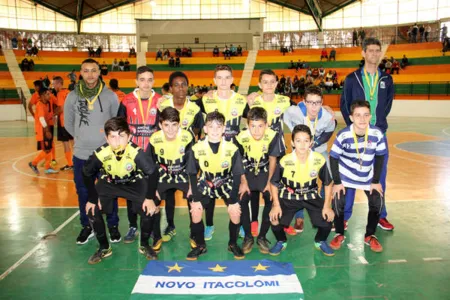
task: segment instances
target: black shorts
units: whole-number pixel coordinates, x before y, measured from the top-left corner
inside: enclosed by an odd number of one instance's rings
[[[215,197],[211,197],[207,195],[202,195],[198,201],[201,202],[203,207],[205,208],[205,206],[214,201],[217,199],[222,199],[227,206],[231,204],[229,199],[225,197],[221,197],[217,198]],[[194,200],[192,198],[188,200],[191,202]]]
[[[53,138],[49,139],[47,139],[44,135],[44,140],[42,141],[37,141],[37,148],[38,152],[39,150],[48,151],[52,150],[53,142]]]
[[[302,209],[306,209],[310,217],[312,224],[316,227],[331,227],[331,222],[327,222],[322,216],[322,211],[324,204],[324,200],[319,197],[317,199],[309,200],[290,200],[282,198],[279,199],[281,210],[282,208],[282,216],[278,222],[283,226],[289,226],[292,220],[297,212]]]
[[[64,127],[60,126],[58,126],[57,131],[57,140],[60,141],[64,142],[68,141],[73,140],[73,138],[67,131]]]
[[[161,200],[165,200],[166,198],[166,193],[171,190],[179,190],[183,192],[183,196],[185,200],[187,197],[187,193],[189,189],[189,183],[158,183],[158,185],[157,189],[159,194],[161,198]]]
[[[250,191],[253,192],[263,192],[267,184],[269,175],[268,172],[260,172],[257,176],[252,172],[248,173],[246,173],[246,177]]]

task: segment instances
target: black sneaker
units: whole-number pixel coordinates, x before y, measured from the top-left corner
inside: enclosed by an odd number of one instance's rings
[[[254,240],[252,236],[246,236],[243,241],[242,246],[243,253],[246,254],[250,253],[254,244]]]
[[[206,246],[197,246],[197,247],[191,250],[188,254],[186,259],[189,260],[193,261],[198,259],[199,256],[206,253],[207,251],[207,250]]]
[[[110,247],[107,249],[99,249],[89,258],[88,263],[92,265],[95,264],[100,263],[104,257],[105,258],[108,257],[112,255],[112,248]]]
[[[119,243],[121,240],[121,235],[118,229],[118,226],[114,226],[109,228],[110,236],[110,242],[113,243]]]
[[[268,245],[272,244],[264,237],[258,237],[256,242],[259,248],[259,251],[264,254],[268,254],[270,249],[270,246]]]
[[[35,167],[32,163],[33,162],[29,162],[28,166],[29,164],[29,166],[35,174],[39,175],[40,172],[39,171],[36,165]]]
[[[245,258],[245,256],[243,252],[240,247],[236,244],[233,244],[228,246],[228,251],[232,253],[233,253],[235,259],[236,259],[240,260]]]
[[[139,248],[139,252],[145,256],[148,260],[157,260],[157,258],[158,258],[156,253],[151,246],[147,245],[148,246],[140,246]]]
[[[89,226],[84,226],[80,232],[79,236],[77,237],[76,242],[78,245],[82,245],[87,243],[88,241],[94,237],[94,233],[91,227]]]
[[[66,165],[63,167],[59,169],[62,171],[66,171],[73,170],[73,166]]]

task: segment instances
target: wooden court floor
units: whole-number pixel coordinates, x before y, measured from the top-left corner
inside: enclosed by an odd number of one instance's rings
[[[376,231],[385,249],[384,253],[373,253],[364,247],[363,240],[367,209],[365,197],[358,193],[353,216],[349,223],[346,245],[331,259],[314,250],[312,242],[315,230],[308,224],[302,234],[289,238],[287,250],[279,256],[270,259],[292,262],[305,292],[305,299],[448,299],[450,272],[450,119],[402,118],[390,118],[388,136],[390,154],[386,198],[388,218],[396,227],[393,232]],[[137,244],[113,244],[114,255],[95,267],[88,265],[86,260],[96,249],[94,241],[80,247],[74,243],[80,228],[77,212],[77,197],[71,173],[66,171],[56,175],[34,175],[27,165],[36,153],[33,127],[23,122],[0,122],[0,274],[0,299],[127,299],[139,275],[147,262],[137,251]],[[176,214],[177,236],[163,247],[159,260],[183,260],[188,251],[188,216],[183,199],[177,199],[178,208]],[[208,242],[209,253],[202,260],[231,260],[232,256],[226,251],[227,237],[227,216],[224,208],[218,208],[215,220],[216,232],[212,241]],[[119,212],[121,233],[125,235],[127,228],[126,210],[122,208]],[[57,161],[61,167],[64,163],[63,147],[57,144]],[[270,258],[259,253],[256,248],[247,257],[251,259]],[[268,240],[275,241],[269,232]],[[286,134],[286,142],[291,140]]]

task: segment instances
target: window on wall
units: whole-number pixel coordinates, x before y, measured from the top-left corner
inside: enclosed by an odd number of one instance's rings
[[[416,21],[427,21],[432,20],[437,18],[438,0],[418,0],[418,5],[419,9],[418,14],[418,20]]]
[[[397,18],[398,14],[398,1],[396,0],[380,0],[380,17],[379,22],[380,20],[380,26],[386,25],[397,24],[398,22]]]
[[[361,4],[362,3],[358,2],[357,3],[347,6],[343,9],[343,18],[346,22],[343,22],[343,28],[359,28],[362,26],[361,21]]]
[[[343,10],[340,10],[330,15],[323,19],[323,27],[329,29],[341,29],[343,26],[343,20],[344,22],[343,15]]]
[[[402,24],[407,23],[412,23],[417,22],[418,8],[417,4],[418,0],[403,0],[399,1],[399,9],[398,14],[399,12],[399,18],[398,23]]]

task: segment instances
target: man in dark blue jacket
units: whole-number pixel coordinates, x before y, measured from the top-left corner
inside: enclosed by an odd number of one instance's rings
[[[394,96],[394,85],[392,77],[388,74],[379,70],[378,66],[381,55],[381,44],[379,40],[375,38],[366,38],[362,44],[362,55],[365,59],[365,65],[361,68],[351,73],[346,77],[340,103],[340,110],[348,127],[352,122],[349,117],[351,103],[357,100],[365,100],[370,103],[372,116],[370,124],[376,126],[381,129],[384,134],[385,143],[387,144],[386,132],[388,127],[387,117],[391,109]],[[351,216],[355,194],[349,190],[346,194],[345,221],[345,228],[347,225],[347,221]],[[387,215],[385,205],[383,208],[378,226],[385,230],[393,230],[394,226],[386,219]],[[380,180],[385,194],[386,186],[387,166],[389,154],[388,151],[384,159],[384,164]]]

